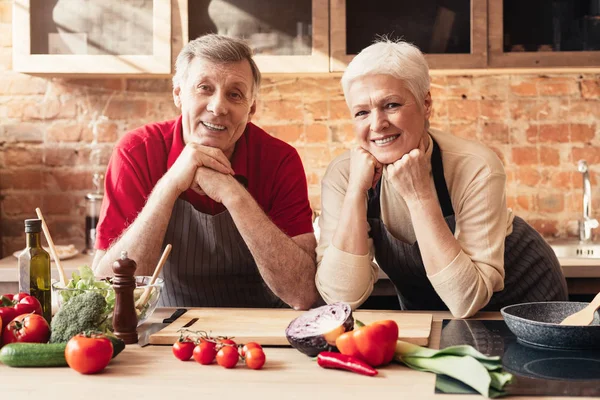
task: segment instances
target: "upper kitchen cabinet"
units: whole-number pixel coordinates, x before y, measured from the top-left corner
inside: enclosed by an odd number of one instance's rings
[[[311,72],[329,72],[329,32],[328,19],[329,13],[328,0],[288,0],[284,1],[262,0],[188,0],[187,4],[188,28],[189,41],[205,33],[218,33],[245,39],[255,52],[255,60],[262,73]]]
[[[401,38],[418,46],[424,53],[431,69],[448,69],[485,68],[487,63],[487,0],[398,0],[393,2],[378,0],[367,1],[351,0],[331,0],[331,71],[343,71],[348,63],[359,51],[372,43],[378,36],[385,35],[392,39]]]
[[[489,0],[489,67],[502,68],[577,67],[600,67],[600,0]]]
[[[171,73],[171,0],[15,0],[13,6],[13,67],[15,71],[30,73],[72,74],[167,75]]]

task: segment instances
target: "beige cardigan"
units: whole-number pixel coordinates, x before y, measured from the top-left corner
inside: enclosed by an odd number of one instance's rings
[[[512,232],[513,213],[506,207],[505,186],[506,176],[501,162],[494,152],[480,143],[430,129],[429,134],[434,137],[440,148],[444,167],[444,173],[456,219],[455,237],[462,249],[453,261],[439,272],[428,277],[436,292],[456,317],[466,317],[474,314],[488,303],[493,293],[504,289],[504,238]],[[322,208],[319,220],[320,238],[317,250],[317,263],[316,286],[324,300],[329,303],[337,301],[349,302],[354,309],[362,304],[371,293],[378,274],[378,267],[374,261],[373,241],[369,239],[369,254],[357,255],[344,252],[334,247],[331,243],[339,218],[348,182],[351,153],[347,152],[338,157],[329,165],[322,183]],[[384,173],[381,186],[381,217],[386,227],[394,237],[408,243],[414,243],[416,238],[406,203],[395,191]],[[429,154],[433,147],[430,139]]]

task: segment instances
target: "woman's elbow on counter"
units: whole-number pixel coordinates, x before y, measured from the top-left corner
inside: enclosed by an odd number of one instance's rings
[[[474,308],[464,309],[450,308],[450,312],[451,312],[454,318],[463,319],[469,318],[475,315],[479,310],[480,309]]]
[[[472,317],[484,307],[486,306],[489,301],[489,297],[485,300],[485,301],[477,297],[473,298],[464,298],[463,301],[457,302],[453,304],[447,304],[450,312],[452,313],[453,317],[462,319]]]

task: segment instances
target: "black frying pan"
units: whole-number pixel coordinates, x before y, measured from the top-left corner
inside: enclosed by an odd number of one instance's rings
[[[571,349],[600,349],[600,317],[597,311],[591,326],[575,326],[559,325],[564,318],[582,309],[590,303],[579,302],[534,302],[513,305],[502,308],[501,313],[507,325],[520,342],[528,344],[550,348]]]

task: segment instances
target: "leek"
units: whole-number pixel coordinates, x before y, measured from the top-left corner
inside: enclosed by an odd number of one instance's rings
[[[471,346],[467,345],[452,346],[439,350],[430,349],[402,341],[398,341],[396,347],[395,360],[404,364],[410,368],[421,371],[433,372],[451,377],[467,385],[488,398],[504,395],[503,387],[512,381],[512,374],[503,371],[500,356],[487,356],[479,352]],[[442,380],[442,386],[448,388],[452,385],[448,380]]]

